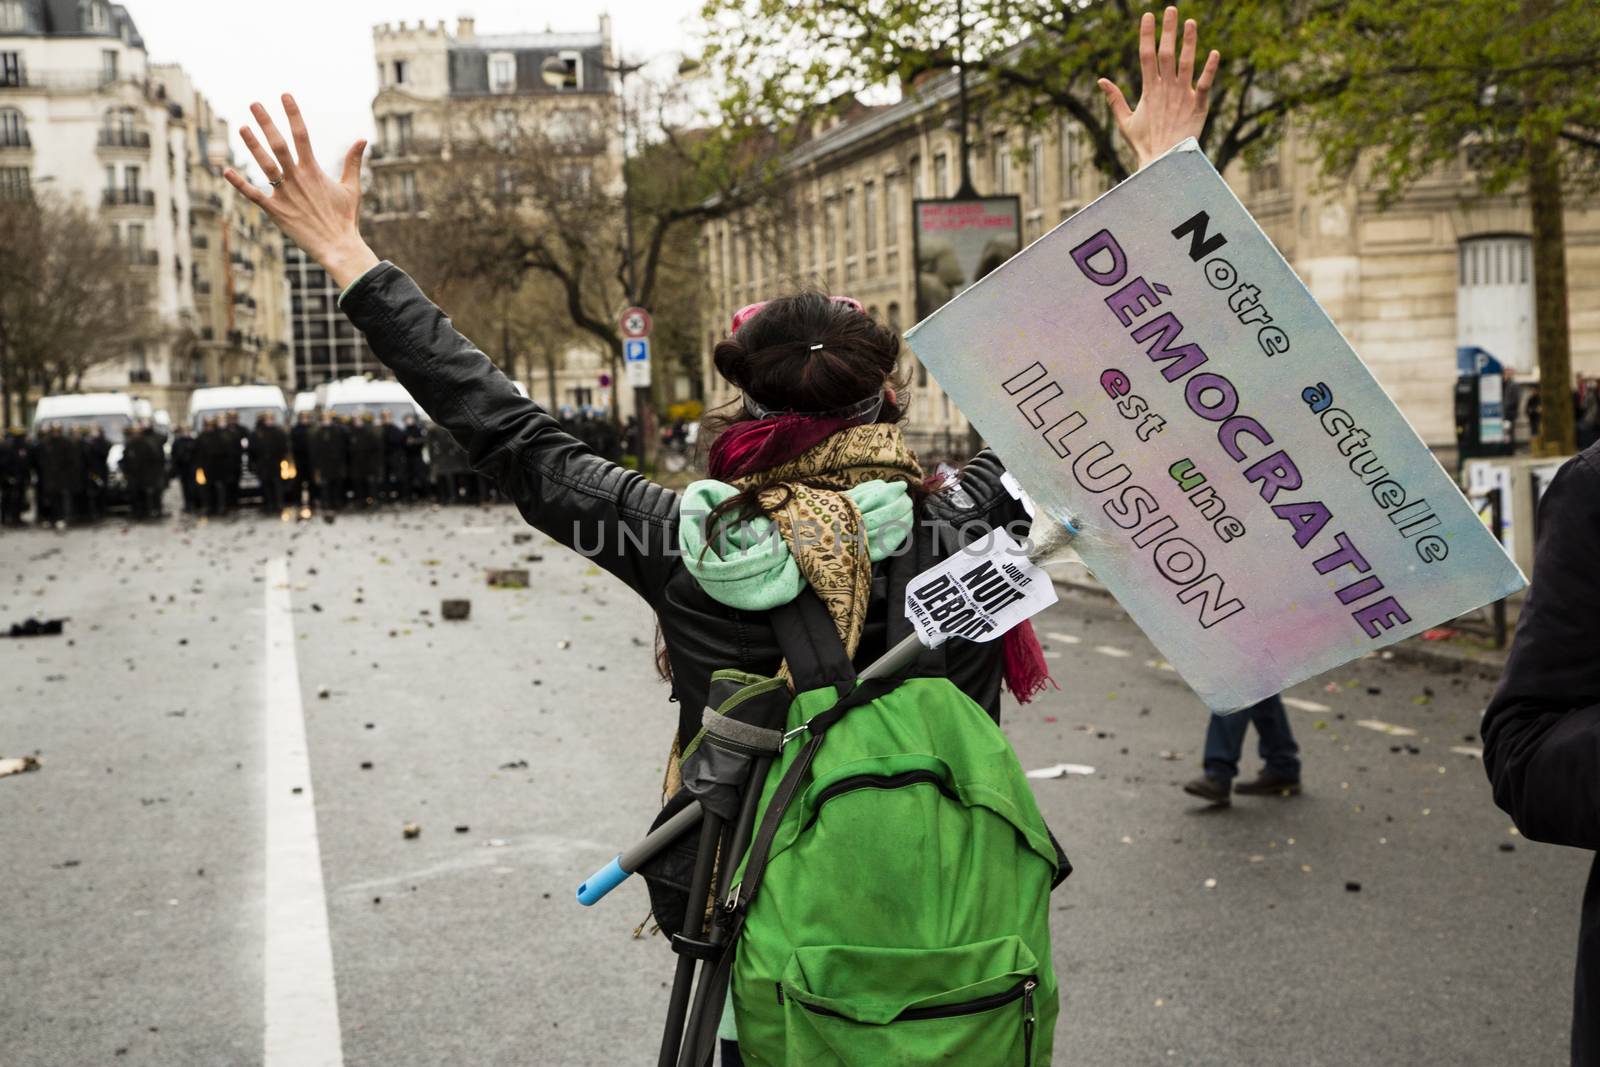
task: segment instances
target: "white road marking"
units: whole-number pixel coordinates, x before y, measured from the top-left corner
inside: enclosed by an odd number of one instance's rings
[[[1071,634],[1050,631],[1052,632],[1046,632],[1046,637],[1053,641],[1058,641],[1065,644],[1077,644],[1081,642],[1081,638]]]
[[[343,1067],[343,1055],[328,920],[296,654],[290,591],[285,558],[276,558],[268,563],[266,578],[266,852],[264,976],[264,1067]]]
[[[1280,699],[1286,706],[1309,712],[1325,712],[1330,710],[1329,706],[1316,702],[1288,696],[1284,696]]]
[[[1146,660],[1146,666],[1158,670],[1168,672],[1175,672],[1175,667],[1167,661],[1158,659]]]
[[[1094,651],[1104,655],[1120,658],[1131,656],[1130,652],[1114,646],[1105,645],[1095,646]]]

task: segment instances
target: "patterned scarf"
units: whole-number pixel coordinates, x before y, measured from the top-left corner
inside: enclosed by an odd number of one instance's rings
[[[861,511],[845,490],[873,480],[921,485],[924,473],[905,444],[899,427],[886,422],[843,427],[797,456],[761,471],[730,479],[741,490],[777,482],[761,492],[760,502],[779,530],[805,580],[825,603],[849,655],[855,656],[870,599],[871,565]]]
[[[786,484],[763,491],[762,498],[805,579],[823,599],[851,657],[858,646],[870,595],[871,567],[860,510],[845,491],[872,480],[900,481],[938,492],[939,485],[926,479],[895,424],[850,425],[839,420],[787,416],[741,423],[727,430],[710,449],[709,473],[742,489],[778,480]],[[1006,688],[1024,705],[1047,685],[1055,686],[1030,620],[1007,631],[1003,639],[1003,665]]]

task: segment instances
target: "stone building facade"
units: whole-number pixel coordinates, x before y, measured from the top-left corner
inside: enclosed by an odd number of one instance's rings
[[[1457,345],[1478,345],[1495,354],[1525,382],[1536,379],[1529,210],[1515,195],[1477,198],[1466,159],[1431,176],[1385,210],[1360,175],[1340,184],[1320,181],[1299,137],[1293,132],[1256,168],[1234,163],[1224,176],[1429,445],[1454,447],[1453,390]],[[912,251],[912,199],[954,195],[961,181],[954,77],[931,81],[891,106],[859,109],[812,137],[788,157],[791,197],[780,233],[740,215],[708,222],[701,232],[700,255],[708,286],[704,392],[711,408],[737,398],[716,374],[709,356],[736,308],[800,285],[856,296],[876,318],[900,332],[915,322],[916,267]],[[979,115],[971,131],[971,172],[979,194],[1020,196],[1024,244],[1036,239],[1108,189],[1075,125],[1067,120],[1042,131],[1005,131],[984,123]],[[1600,376],[1600,212],[1573,198],[1566,214],[1573,370],[1584,377]],[[909,353],[904,368],[912,383],[907,431],[913,446],[936,458],[960,458],[966,449],[967,422]]]
[[[429,212],[431,196],[441,196],[442,171],[471,156],[478,167],[486,147],[511,152],[538,150],[560,154],[561,179],[582,188],[620,188],[622,155],[609,16],[601,16],[595,32],[478,34],[474,19],[461,17],[452,32],[444,23],[386,24],[373,27],[379,91],[371,106],[377,135],[369,153],[370,183],[369,208],[376,223]],[[604,352],[580,343],[569,346],[556,358],[556,392],[562,404],[607,406],[612,395]],[[533,397],[549,398],[549,364],[542,353],[502,353],[485,338],[479,338],[510,371],[519,372]],[[514,195],[519,170],[509,165],[488,176],[504,195]],[[565,72],[557,86],[547,82],[544,68],[554,62]],[[632,412],[632,391],[624,389],[617,399],[623,416]]]
[[[133,298],[148,304],[160,329],[154,343],[132,344],[85,375],[83,389],[128,391],[181,419],[187,410],[187,394],[197,385],[257,381],[284,382],[288,366],[286,289],[266,217],[221,182],[221,167],[230,163],[225,124],[180,67],[149,64],[143,39],[125,8],[99,0],[0,0],[0,195],[23,196],[47,193],[93,207],[124,249]]]

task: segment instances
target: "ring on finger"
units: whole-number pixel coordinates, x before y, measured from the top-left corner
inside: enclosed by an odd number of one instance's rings
[[[286,178],[281,174],[275,178],[269,177],[268,180],[271,187],[275,189],[283,185]]]

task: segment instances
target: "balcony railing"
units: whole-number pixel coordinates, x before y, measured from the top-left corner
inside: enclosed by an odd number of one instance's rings
[[[195,208],[208,209],[215,211],[220,211],[223,205],[221,195],[214,193],[207,193],[192,187],[189,191],[191,207]]]
[[[32,147],[30,133],[25,130],[2,130],[0,134],[0,149],[9,148],[18,148],[27,149]]]
[[[151,136],[148,131],[119,128],[101,128],[98,133],[98,146],[104,148],[119,148],[148,149],[151,145]]]
[[[125,189],[103,189],[103,204],[109,206],[128,205],[154,207],[154,194],[152,190]]]
[[[200,329],[200,336],[203,341],[210,341],[214,340],[215,332],[213,327],[205,326]],[[207,291],[209,291],[209,284],[207,284]]]
[[[246,257],[242,253],[234,252],[231,257],[231,261],[233,265],[243,271],[248,271],[252,272],[256,269],[254,261]]]
[[[235,293],[233,300],[234,304],[238,307],[254,311],[258,305],[255,298],[244,293]]]
[[[209,281],[197,280],[193,285],[196,295],[207,296],[211,294],[212,290],[212,285]]]
[[[153,267],[159,265],[159,254],[157,250],[149,249],[126,249],[127,262],[134,266]]]
[[[152,380],[150,369],[130,369],[129,374],[129,380],[130,384],[150,383]]]
[[[202,234],[197,234],[192,236],[192,247],[197,250],[204,250],[209,248],[209,240],[207,236]]]

